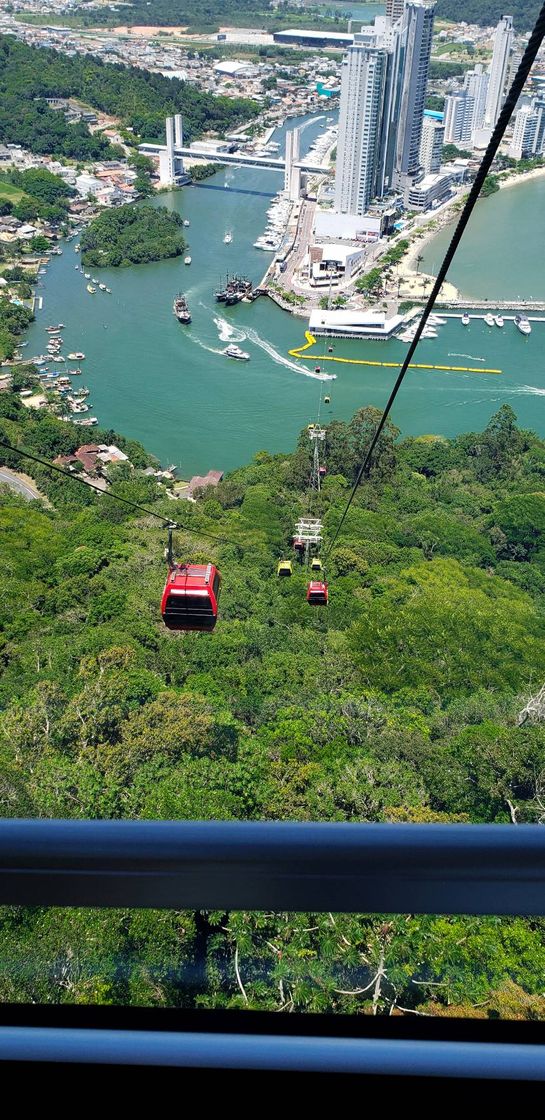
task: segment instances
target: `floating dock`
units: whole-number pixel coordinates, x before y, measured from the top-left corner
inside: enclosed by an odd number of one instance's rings
[[[386,362],[338,357],[328,354],[319,355],[304,353],[317,343],[317,339],[307,330],[305,334],[306,341],[303,345],[288,351],[289,357],[316,362],[332,362],[362,366],[401,369],[403,362]],[[483,374],[502,374],[502,369],[479,368],[460,366],[436,365],[421,363],[410,363],[408,369],[427,370],[445,372],[464,372]]]

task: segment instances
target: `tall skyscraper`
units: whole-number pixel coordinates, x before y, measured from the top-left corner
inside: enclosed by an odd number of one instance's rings
[[[514,33],[512,16],[506,15],[499,21],[494,34],[494,47],[492,61],[490,69],[487,95],[483,126],[475,130],[474,139],[475,146],[483,148],[487,146],[502,109],[505,98],[507,78],[513,46]]]
[[[420,162],[426,175],[439,173],[441,165],[442,152],[445,135],[445,128],[443,123],[436,119],[429,117],[425,117],[423,122],[422,135],[420,149]]]
[[[335,209],[342,213],[361,215],[366,211],[372,198],[381,192],[377,179],[381,169],[379,159],[382,146],[380,140],[382,124],[384,120],[383,111],[385,81],[388,65],[388,53],[383,47],[369,46],[356,35],[354,45],[349,48],[342,70],[335,195]]]
[[[462,90],[445,98],[444,120],[445,126],[445,139],[447,143],[463,144],[470,145],[473,141],[473,134],[483,126],[488,87],[488,75],[484,71],[482,64],[478,64],[475,69],[466,73]]]
[[[338,212],[358,215],[365,213],[372,199],[381,197],[397,188],[405,193],[422,175],[420,148],[433,25],[434,5],[424,0],[405,0],[402,18],[394,22],[386,17],[377,18],[373,27],[357,35],[345,58],[342,71],[335,197],[335,207]]]
[[[466,73],[464,81],[464,89],[467,90],[468,97],[472,102],[471,133],[483,126],[485,113],[489,82],[489,77],[482,64],[477,64],[474,70]]]
[[[405,0],[386,0],[386,16],[394,21],[399,19],[403,14],[405,4]]]
[[[405,191],[417,180],[420,173],[420,149],[433,30],[434,14],[434,5],[420,2],[420,0],[407,0],[400,28],[402,46],[400,61],[402,68],[401,95],[396,113],[396,145],[394,186]]]

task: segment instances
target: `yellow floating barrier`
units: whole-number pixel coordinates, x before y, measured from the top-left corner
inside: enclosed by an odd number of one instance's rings
[[[383,362],[360,359],[352,359],[327,355],[310,355],[304,352],[316,344],[317,340],[308,330],[304,335],[307,341],[299,347],[288,351],[289,356],[294,358],[318,362],[328,361],[344,364],[352,364],[375,367],[401,369],[402,363],[396,362]],[[409,363],[408,369],[415,369],[449,372],[465,372],[483,374],[501,374],[503,370],[483,367],[478,368],[458,366],[437,365],[418,363]]]

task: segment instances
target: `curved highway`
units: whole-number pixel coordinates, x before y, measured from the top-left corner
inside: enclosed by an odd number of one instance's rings
[[[37,491],[28,483],[18,476],[15,472],[11,471],[4,467],[0,467],[0,485],[6,485],[21,495],[27,500],[36,500],[40,496]]]

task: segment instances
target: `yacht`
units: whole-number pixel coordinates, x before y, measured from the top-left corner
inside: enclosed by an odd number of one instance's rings
[[[85,272],[84,274],[84,278],[87,280],[91,280],[91,276],[90,274]]]
[[[190,255],[187,255],[184,259],[184,265],[191,265],[192,261],[192,259]]]
[[[229,244],[231,243],[233,239],[231,231],[227,231],[224,236],[223,240],[225,244]]]
[[[485,324],[489,327],[493,327],[495,325],[495,321],[493,316],[491,313],[487,313],[484,318],[484,320]]]
[[[88,283],[86,287],[87,287],[87,291],[91,294],[94,294],[96,291],[96,287],[94,286],[90,283]]]
[[[106,291],[106,285],[103,283],[99,283],[99,289],[102,291]]]
[[[98,285],[98,280],[95,278],[91,278],[91,281],[93,285]]]
[[[70,360],[81,360],[85,359],[85,354],[81,352],[73,352],[68,354],[69,361]]]
[[[469,315],[466,311],[462,317],[461,321],[463,326],[468,326],[470,323],[470,319]]]
[[[517,315],[514,320],[517,328],[521,333],[527,336],[531,334],[532,329],[530,323],[525,315]]]
[[[499,314],[495,316],[494,320],[496,327],[501,328],[505,327],[504,326],[504,320],[503,315]]]
[[[235,344],[229,344],[223,352],[224,355],[231,358],[247,361],[250,360],[250,354],[242,350]]]
[[[190,226],[190,222],[188,219],[184,219],[183,224],[186,228]]]
[[[107,294],[112,294],[112,290],[108,287],[105,287],[105,290]]]

